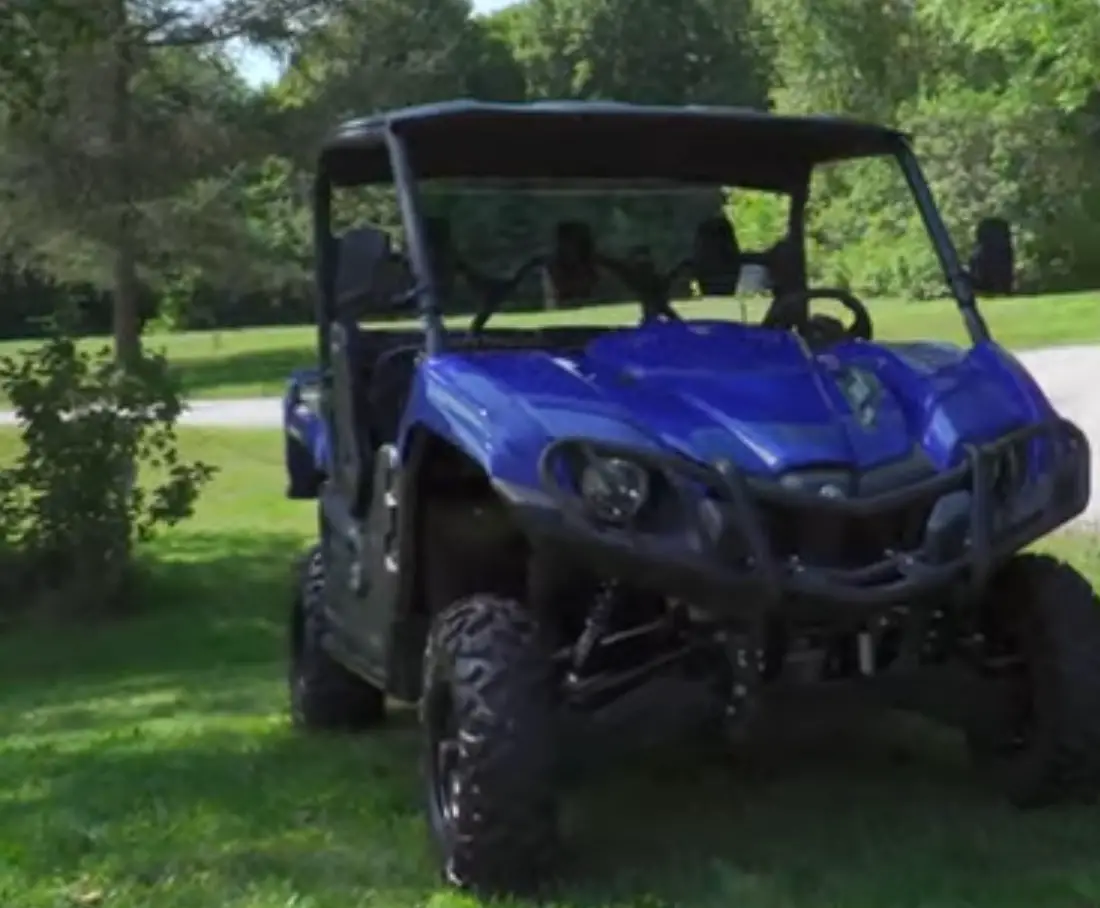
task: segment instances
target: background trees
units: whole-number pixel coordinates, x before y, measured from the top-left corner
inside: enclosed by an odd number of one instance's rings
[[[506,100],[558,97],[772,105],[781,110],[838,112],[892,123],[912,131],[937,195],[964,251],[977,218],[989,214],[1007,216],[1016,228],[1024,286],[1038,290],[1100,285],[1100,263],[1092,253],[1100,237],[1100,63],[1090,49],[1100,45],[1094,0],[1047,4],[1008,0],[881,0],[527,0],[488,17],[474,15],[467,0],[15,0],[0,27],[0,227],[0,336],[35,333],[34,317],[61,306],[81,312],[86,330],[113,330],[117,354],[125,360],[138,349],[141,323],[153,317],[178,328],[308,319],[308,237],[305,187],[317,137],[341,116],[456,95]],[[901,183],[879,165],[850,166],[815,186],[813,231],[817,276],[885,294],[924,295],[941,292],[928,246],[901,199]],[[231,54],[242,40],[272,48],[287,65],[275,85],[248,85]],[[767,233],[774,215],[766,204],[732,204],[742,234]],[[485,218],[504,216],[487,205]]]

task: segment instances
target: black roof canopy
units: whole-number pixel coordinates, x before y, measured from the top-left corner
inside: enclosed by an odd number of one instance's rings
[[[827,161],[897,152],[904,144],[904,135],[890,128],[829,116],[788,116],[742,108],[689,106],[676,107],[577,101],[518,103],[497,103],[457,100],[405,108],[345,122],[329,136],[321,151],[321,163],[334,184],[345,186],[389,182],[392,178],[384,136],[387,130],[402,138],[412,170],[418,179],[480,179],[652,180],[733,185],[781,190],[804,178],[808,168]]]

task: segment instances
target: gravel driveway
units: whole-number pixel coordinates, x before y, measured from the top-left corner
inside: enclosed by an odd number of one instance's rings
[[[1088,435],[1092,448],[1094,488],[1088,511],[1083,519],[1092,524],[1100,524],[1100,495],[1095,488],[1100,485],[1100,346],[1069,346],[1021,353],[1019,357],[1037,379],[1060,412],[1077,423]],[[238,400],[194,401],[181,419],[181,424],[207,427],[260,428],[278,427],[281,423],[280,401],[274,397]],[[0,411],[0,425],[14,425],[14,415],[9,411]]]
[[[1089,507],[1078,523],[1087,523],[1096,528],[1100,528],[1100,404],[1100,346],[1074,346],[1024,352],[1018,356],[1043,388],[1057,410],[1064,416],[1075,422],[1087,435],[1091,445],[1093,486]]]

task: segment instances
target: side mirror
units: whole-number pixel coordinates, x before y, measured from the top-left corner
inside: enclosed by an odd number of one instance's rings
[[[975,246],[971,257],[969,270],[972,286],[976,293],[1006,296],[1014,293],[1014,248],[1010,225],[1003,218],[985,218],[979,222],[975,235]]]

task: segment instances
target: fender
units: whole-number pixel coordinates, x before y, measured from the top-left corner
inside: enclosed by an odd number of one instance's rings
[[[318,408],[316,394],[320,381],[320,371],[316,368],[304,368],[292,372],[282,399],[282,420],[285,439],[285,465],[287,473],[287,497],[300,500],[317,499],[322,481],[330,468],[329,428]]]
[[[608,399],[598,385],[578,371],[573,360],[538,350],[443,354],[425,359],[417,373],[398,435],[402,463],[407,461],[413,429],[424,428],[459,449],[482,468],[490,480],[531,487],[538,486],[538,462],[545,447],[554,439],[573,435],[656,453],[667,450],[656,437],[634,424],[627,409]]]

